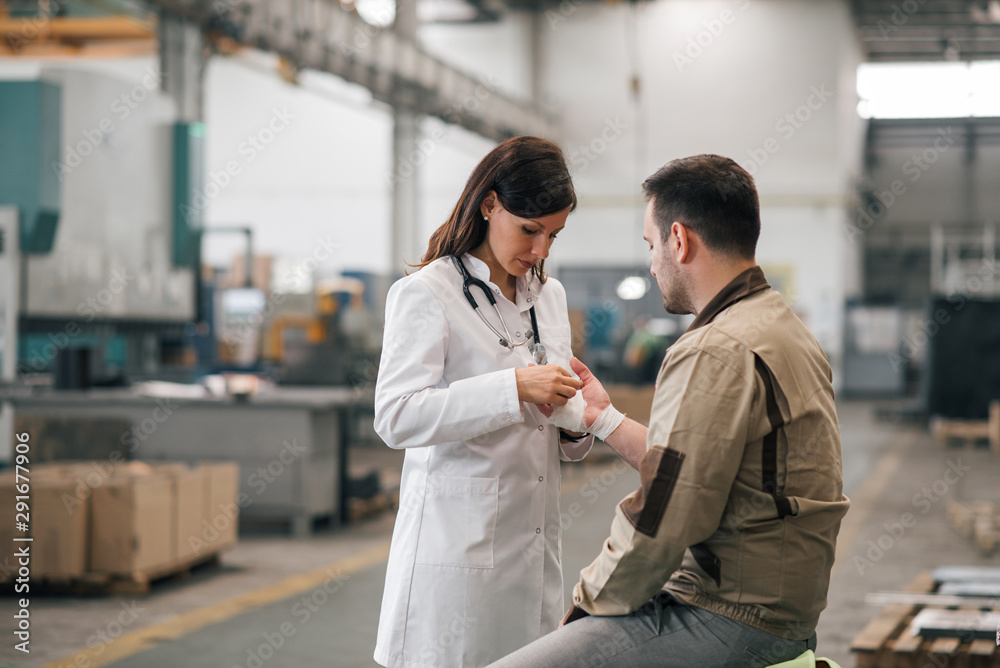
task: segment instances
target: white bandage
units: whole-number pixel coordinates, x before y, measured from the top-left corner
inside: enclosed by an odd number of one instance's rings
[[[565,405],[561,406],[557,405],[553,405],[552,415],[548,419],[549,423],[566,431],[573,432],[588,432],[584,415],[587,406],[581,392],[577,392]]]
[[[625,418],[624,414],[615,409],[613,405],[608,405],[591,427],[584,429],[602,440],[606,440],[621,424]]]

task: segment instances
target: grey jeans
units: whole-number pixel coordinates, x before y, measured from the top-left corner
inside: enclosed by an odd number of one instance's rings
[[[661,592],[638,611],[625,616],[585,617],[571,623],[492,664],[490,668],[634,668],[654,666],[664,668],[761,668],[792,659],[817,645],[815,635],[807,641],[784,639],[722,616],[678,602],[665,592]]]

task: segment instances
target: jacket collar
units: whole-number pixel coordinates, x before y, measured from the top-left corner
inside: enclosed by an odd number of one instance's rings
[[[689,327],[687,331],[692,331],[709,323],[720,313],[745,297],[770,287],[766,280],[762,269],[758,266],[754,266],[738,275],[717,294],[713,297],[701,312],[696,317]]]

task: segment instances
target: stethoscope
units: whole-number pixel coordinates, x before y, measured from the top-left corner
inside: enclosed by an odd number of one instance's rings
[[[463,276],[463,291],[467,300],[480,318],[499,339],[500,345],[511,350],[518,346],[529,343],[528,335],[522,343],[514,343],[491,290],[484,281],[474,277],[470,274],[460,257],[454,255]],[[528,348],[536,364],[543,365],[547,363],[546,351],[540,340],[534,305],[529,311],[531,320],[532,330],[529,334],[533,338]],[[479,309],[479,305],[470,290],[471,285],[477,287],[486,295],[489,302],[493,307],[503,328],[503,333],[490,323]]]

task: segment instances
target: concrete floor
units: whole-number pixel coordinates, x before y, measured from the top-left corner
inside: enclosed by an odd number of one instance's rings
[[[0,647],[0,665],[60,666],[280,668],[309,666],[374,667],[371,660],[393,517],[385,515],[343,530],[322,532],[306,540],[270,535],[242,535],[239,545],[224,554],[222,567],[197,572],[185,580],[161,583],[147,597],[94,599],[33,597],[31,653],[27,657],[13,650],[11,641]],[[900,589],[921,571],[943,564],[1000,565],[1000,558],[984,558],[948,527],[945,512],[946,499],[1000,500],[1000,460],[984,449],[938,449],[923,430],[873,422],[871,403],[855,402],[840,404],[846,491],[854,503],[843,525],[828,608],[820,622],[818,652],[850,667],[849,643],[877,611],[862,604],[867,591]],[[638,474],[606,456],[586,465],[565,465],[563,472],[563,504],[578,501],[586,510],[564,533],[564,556],[567,596],[579,570],[593,559],[607,533],[615,504],[637,486]],[[871,552],[873,546],[907,512],[917,519],[885,552]],[[351,453],[355,461],[379,461],[398,466],[399,454],[386,450]],[[944,483],[947,470],[961,472],[956,484]],[[923,488],[935,491],[921,499]]]

